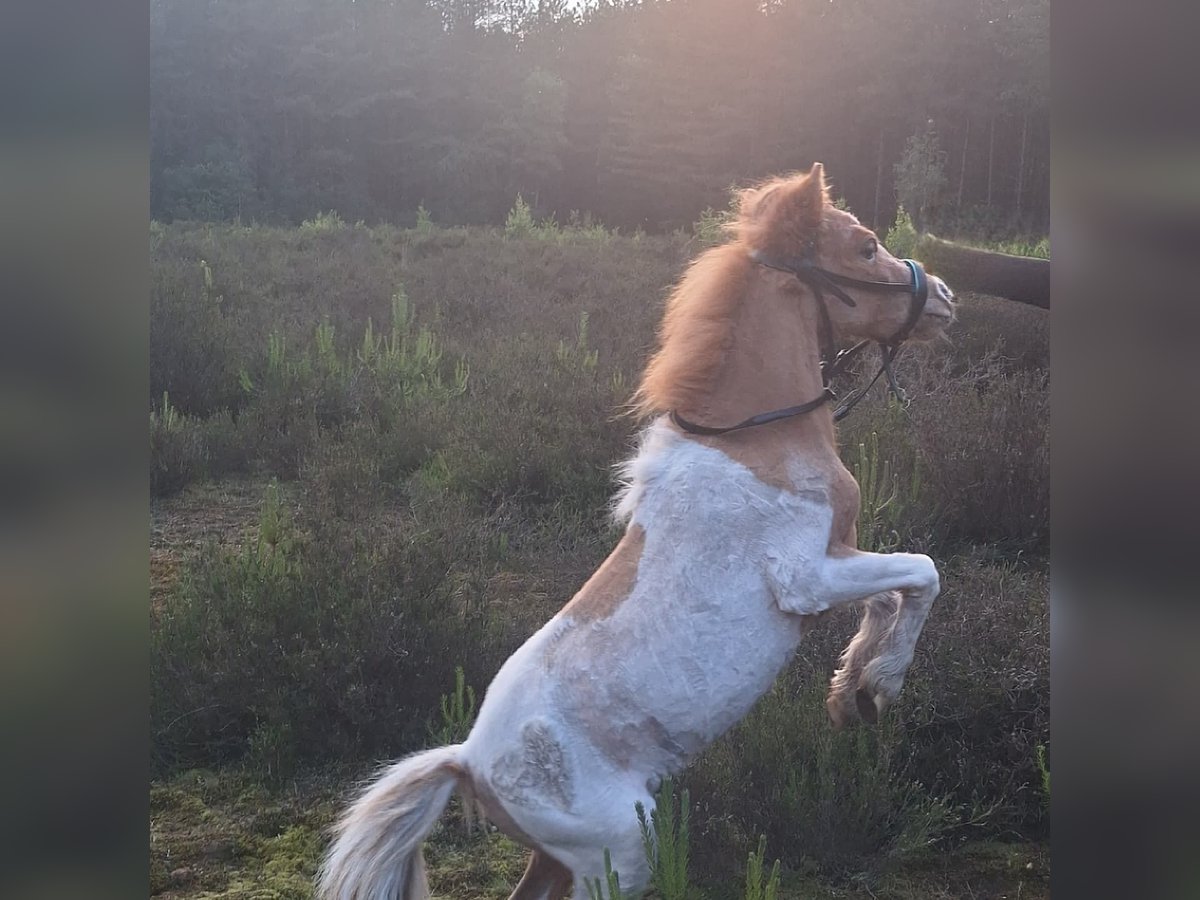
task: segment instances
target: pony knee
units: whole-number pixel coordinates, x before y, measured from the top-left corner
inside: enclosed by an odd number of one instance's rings
[[[916,592],[928,597],[931,602],[940,593],[940,575],[935,563],[929,556],[922,554],[912,554],[911,558],[914,566],[913,587]]]

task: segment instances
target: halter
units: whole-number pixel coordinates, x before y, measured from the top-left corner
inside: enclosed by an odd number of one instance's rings
[[[800,405],[758,414],[730,427],[710,427],[688,421],[672,409],[669,414],[672,422],[685,431],[696,435],[715,436],[805,414],[837,398],[831,382],[870,341],[864,339],[848,349],[836,353],[833,326],[825,298],[826,290],[850,307],[858,305],[841,287],[846,286],[875,291],[910,294],[909,314],[901,327],[887,340],[879,342],[882,362],[879,370],[867,385],[854,392],[834,410],[834,420],[839,421],[849,414],[885,372],[891,392],[903,402],[905,398],[895,378],[891,365],[903,341],[907,339],[921,317],[928,298],[928,282],[926,274],[919,263],[911,259],[902,260],[910,271],[909,283],[868,281],[853,278],[818,267],[810,256],[783,260],[769,259],[756,250],[749,257],[757,264],[791,274],[810,287],[817,298],[820,316],[821,374],[823,389],[819,396]]]

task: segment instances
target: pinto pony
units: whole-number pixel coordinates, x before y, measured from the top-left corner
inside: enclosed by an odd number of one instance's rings
[[[778,179],[743,193],[733,241],[706,251],[691,266],[671,295],[655,354],[634,397],[637,411],[652,419],[633,458],[622,466],[625,484],[615,510],[627,529],[613,552],[568,604],[511,656],[494,678],[467,741],[415,754],[389,767],[344,813],[321,870],[318,895],[327,900],[421,900],[428,897],[421,846],[455,790],[479,802],[496,826],[534,851],[511,900],[587,900],[586,882],[603,874],[605,848],[629,889],[643,891],[649,877],[634,804],[650,806],[662,778],[680,770],[749,711],[787,664],[816,616],[834,607],[863,603],[862,626],[841,657],[826,705],[835,727],[861,718],[871,722],[897,697],[940,582],[934,563],[927,555],[866,553],[855,548],[859,487],[837,455],[832,409],[822,401],[822,333],[890,342],[898,335],[924,340],[941,333],[953,318],[952,294],[933,277],[919,310],[890,293],[853,285],[896,286],[916,282],[919,268],[896,259],[849,213],[832,206],[819,163],[805,174]],[[777,261],[799,259],[841,277],[835,300]],[[726,433],[722,427],[809,399],[802,412]]]

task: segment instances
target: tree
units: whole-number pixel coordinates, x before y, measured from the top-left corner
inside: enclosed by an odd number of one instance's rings
[[[892,196],[917,189],[913,217],[973,214],[988,225],[1045,229],[1049,218],[1048,0],[837,0],[587,0],[301,0],[151,0],[151,207],[155,216],[249,217],[293,223],[334,208],[346,219],[410,221],[423,200],[441,222],[501,222],[518,190],[543,214],[589,211],[612,224],[672,227],[692,221],[705,206],[721,206],[728,186],[824,160],[839,192],[862,217],[879,227],[893,219]],[[914,122],[937,122],[935,145],[906,147]],[[916,153],[913,171],[891,165],[902,150]],[[952,191],[932,177],[940,170]]]
[[[931,119],[924,129],[913,134],[908,140],[900,160],[895,166],[896,192],[899,202],[909,214],[915,227],[920,231],[931,230],[931,214],[947,183],[945,171],[946,153],[941,149],[934,125]]]

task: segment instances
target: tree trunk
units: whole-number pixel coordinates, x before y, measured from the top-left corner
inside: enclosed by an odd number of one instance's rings
[[[1015,218],[1019,224],[1022,212],[1028,140],[1029,124],[1029,114],[1027,111],[1023,117],[1017,177],[1015,212]]]
[[[990,210],[992,205],[993,199],[995,133],[995,115],[993,114],[990,120],[989,151],[988,163],[987,192],[986,203]]]
[[[957,194],[957,206],[960,216],[962,211],[965,181],[965,175],[971,127],[971,120],[968,115],[966,122],[966,126],[963,145],[960,172],[960,176]]]
[[[877,231],[880,227],[880,209],[884,161],[884,130],[881,126],[878,141],[875,192],[874,196],[873,227]]]

